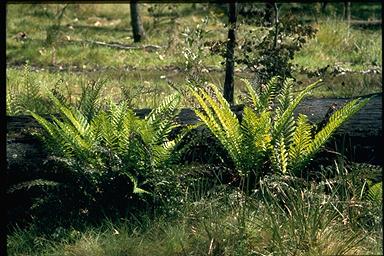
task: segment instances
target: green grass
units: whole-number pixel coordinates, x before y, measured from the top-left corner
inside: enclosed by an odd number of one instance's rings
[[[329,65],[332,67],[338,66],[355,71],[365,70],[373,66],[382,66],[382,44],[381,40],[382,34],[381,30],[361,30],[349,27],[345,21],[331,19],[327,19],[317,25],[318,31],[315,38],[310,41],[296,56],[293,63],[311,69],[317,69]]]
[[[147,33],[147,38],[143,43],[133,44],[129,8],[129,4],[74,4],[67,7],[61,20],[57,18],[63,4],[55,4],[51,5],[9,4],[7,10],[7,90],[8,94],[13,91],[13,99],[17,99],[17,92],[21,93],[28,79],[36,80],[39,87],[53,88],[61,78],[65,86],[60,85],[69,98],[79,95],[79,83],[98,78],[106,81],[105,94],[117,100],[122,99],[121,87],[127,88],[125,97],[130,97],[133,106],[138,108],[158,106],[158,95],[168,95],[173,91],[166,83],[167,78],[179,87],[183,88],[186,72],[179,72],[185,68],[185,58],[182,50],[187,47],[183,34],[187,28],[193,28],[202,23],[202,18],[209,16],[205,29],[207,32],[202,41],[219,40],[226,39],[227,29],[224,25],[226,18],[224,14],[207,4],[196,4],[195,9],[192,4],[162,5],[144,4],[140,6],[143,23]],[[297,65],[311,71],[330,65],[329,71],[342,68],[346,73],[333,77],[328,74],[323,78],[326,85],[314,92],[314,97],[346,97],[381,92],[381,47],[381,29],[365,30],[348,27],[346,23],[333,16],[319,17],[319,23],[314,25],[319,29],[316,38],[310,41],[295,57],[292,62]],[[202,48],[201,57],[202,63],[196,66],[220,71],[203,73],[207,80],[221,86],[224,81],[224,68],[221,57],[209,54],[208,49],[203,47],[201,41],[198,46],[192,46],[193,51],[197,47]],[[110,42],[117,42],[133,46],[152,44],[159,45],[163,48],[153,51],[146,51],[142,49],[124,50],[85,43],[70,42],[69,40],[88,40]],[[242,89],[240,77],[253,77],[238,64],[235,82],[237,97]],[[38,73],[29,75],[17,69],[24,64],[41,69]],[[245,32],[255,27],[241,24],[238,31],[238,39],[247,36]],[[374,68],[380,70],[378,74],[356,74],[350,73],[369,69]],[[298,13],[302,11],[297,4],[288,4],[281,7],[282,12],[288,12],[290,7],[295,8]],[[307,84],[310,79],[298,71],[296,75],[300,83]],[[20,32],[26,32],[28,40],[16,40],[15,36]],[[150,16],[149,7],[154,7],[159,17]],[[49,33],[56,36],[52,42],[46,42]],[[59,29],[51,28],[60,23]],[[182,106],[188,106],[188,102],[184,102]],[[170,21],[172,16],[176,22]],[[356,5],[353,10],[359,10]],[[336,6],[331,5],[330,10]],[[52,68],[51,72],[46,71]]]
[[[211,40],[224,39],[227,33],[223,23],[226,19],[220,12],[215,14],[203,4],[194,9],[191,4],[179,4],[172,10],[164,13],[173,16],[178,12],[182,13],[175,24],[171,23],[168,17],[156,18],[149,16],[148,8],[154,5],[148,4],[141,5],[142,20],[147,31],[147,38],[142,44],[157,44],[164,48],[154,52],[146,52],[142,50],[122,50],[69,42],[68,40],[89,40],[109,42],[118,42],[124,44],[133,45],[132,39],[128,4],[111,4],[95,5],[79,4],[71,5],[66,9],[58,30],[52,30],[57,34],[57,38],[51,43],[44,42],[53,24],[57,24],[57,14],[63,5],[10,5],[8,6],[7,27],[7,60],[9,65],[13,65],[27,62],[33,65],[67,65],[95,67],[106,66],[118,68],[127,67],[143,69],[165,68],[170,66],[179,67],[183,65],[182,48],[183,39],[182,34],[187,27],[196,27],[206,15],[210,17],[207,28],[210,32],[205,40]],[[381,30],[361,30],[348,27],[345,21],[323,18],[317,26],[319,30],[316,39],[312,40],[296,57],[293,62],[312,69],[323,67],[327,65],[341,65],[356,70],[364,70],[368,65],[381,66]],[[206,54],[202,59],[204,64],[213,67],[220,68],[221,57]],[[25,30],[29,39],[25,41],[18,41],[13,38],[17,33]],[[176,43],[174,49],[165,49],[173,39]],[[239,33],[243,30],[251,29],[251,26],[240,26]]]
[[[8,255],[166,255],[271,255],[272,253],[294,255],[352,255],[381,254],[382,247],[381,205],[358,196],[359,187],[357,182],[348,187],[352,176],[338,176],[333,180],[324,180],[324,182],[314,183],[309,187],[303,188],[300,180],[277,176],[264,178],[261,188],[252,195],[246,195],[241,191],[230,187],[220,186],[213,187],[199,183],[195,190],[187,190],[177,206],[180,211],[177,217],[171,218],[161,214],[154,218],[144,213],[136,218],[114,220],[106,220],[100,225],[86,225],[80,228],[63,228],[59,227],[50,233],[41,233],[35,226],[25,229],[15,228],[8,238]],[[367,226],[362,225],[364,219],[368,219],[374,215],[376,219]]]
[[[81,66],[85,65],[91,67],[106,66],[118,68],[129,67],[143,69],[152,69],[165,68],[169,66],[178,67],[182,65],[183,61],[180,49],[171,49],[171,52],[167,51],[166,47],[173,36],[180,40],[185,27],[197,24],[203,16],[201,15],[188,16],[180,22],[175,35],[170,35],[170,30],[168,22],[163,22],[151,28],[154,19],[148,16],[148,4],[141,6],[143,24],[148,28],[147,39],[143,44],[157,44],[164,48],[154,52],[148,52],[141,50],[123,50],[85,44],[74,43],[67,40],[87,40],[109,42],[117,42],[133,46],[128,3],[115,5],[107,4],[105,5],[70,5],[63,16],[60,29],[56,30],[57,38],[52,44],[46,42],[47,33],[55,22],[55,13],[64,5],[41,5],[40,10],[36,6],[22,5],[8,5],[7,40],[7,59],[9,65],[24,63],[42,66],[53,64],[58,66],[63,65]],[[219,66],[218,57],[207,56],[204,61],[211,66]],[[29,39],[25,41],[18,41],[13,38],[17,33],[22,31],[26,32]],[[180,5],[181,10],[191,5]],[[40,24],[33,27],[29,24]]]
[[[136,71],[126,72],[121,70],[109,69],[100,71],[94,70],[84,71],[60,71],[52,72],[44,68],[34,70],[29,66],[21,68],[8,68],[7,73],[7,115],[26,114],[27,110],[33,110],[39,113],[49,113],[50,108],[45,108],[41,102],[46,100],[46,90],[57,89],[72,103],[78,102],[81,92],[81,86],[92,81],[100,81],[104,83],[101,95],[104,99],[111,98],[115,101],[127,100],[132,108],[152,108],[157,107],[162,98],[175,92],[175,88],[185,89],[185,82],[186,74],[181,72],[167,72],[159,70],[153,71]],[[382,92],[381,74],[346,74],[323,76],[324,84],[313,91],[310,97],[351,97]],[[251,79],[252,75],[245,73],[236,73],[235,88],[236,103],[242,103],[240,96],[246,88],[239,78]],[[203,75],[206,79],[222,88],[224,77],[224,72],[210,72]],[[298,84],[294,90],[301,90],[306,85],[314,82],[317,78],[310,78],[306,75],[297,75]],[[184,98],[180,107],[192,107],[191,102]],[[174,82],[174,87],[169,86],[168,81]],[[37,94],[32,97],[29,93],[33,91]]]

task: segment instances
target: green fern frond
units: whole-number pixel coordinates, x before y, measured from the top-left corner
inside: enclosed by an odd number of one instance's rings
[[[168,96],[162,101],[158,107],[151,111],[149,115],[145,119],[150,128],[148,128],[154,132],[154,137],[153,135],[150,143],[155,144],[160,144],[168,140],[167,138],[172,130],[178,126],[174,120],[180,110],[176,109],[180,102],[180,94],[174,94],[169,96]]]
[[[176,114],[177,107],[180,101],[180,95],[178,94],[173,94],[168,96],[161,102],[159,106],[151,111],[145,119],[146,119],[148,124],[153,126],[154,125],[158,124],[167,119],[174,117]]]
[[[49,189],[57,186],[61,184],[60,183],[53,181],[46,180],[40,179],[36,179],[34,180],[27,181],[19,183],[18,183],[9,187],[6,192],[8,193],[6,194],[11,194],[16,192],[19,191],[27,191],[37,187],[40,189]]]
[[[278,77],[274,77],[268,81],[264,88],[261,88],[260,93],[260,101],[259,108],[264,109],[268,109],[266,108],[272,107],[273,103],[278,92],[279,79],[281,79]]]
[[[370,186],[368,192],[367,190],[366,198],[370,201],[374,203],[376,204],[374,205],[381,205],[382,203],[382,182],[378,182],[373,185]]]
[[[247,90],[248,96],[250,97],[253,107],[255,110],[259,108],[259,103],[260,105],[259,98],[258,94],[257,94],[249,80],[243,79],[241,79],[242,83],[243,81],[245,85]]]
[[[67,98],[58,90],[56,88],[52,88],[54,89],[51,89],[51,93],[61,104],[62,105],[67,107],[69,106]]]
[[[191,88],[192,93],[202,108],[203,111],[195,110],[196,115],[203,121],[224,147],[237,166],[241,164],[241,146],[242,136],[239,122],[235,114],[231,110],[229,105],[220,93],[215,85],[211,84],[210,87],[214,91],[217,101],[212,98],[205,89],[199,88],[197,92]]]
[[[298,162],[299,164],[301,158],[305,155],[312,141],[311,134],[311,130],[312,126],[310,124],[306,115],[300,114],[299,115],[297,119],[292,143],[290,144],[289,151],[290,167],[294,169],[298,168]]]
[[[323,129],[318,132],[315,136],[312,142],[303,156],[302,160],[302,164],[306,164],[322,147],[326,143],[337,128],[339,127],[353,115],[366,105],[370,99],[369,98],[362,100],[358,98],[346,103],[342,108],[338,110],[330,117],[328,122]]]
[[[287,169],[289,160],[288,155],[287,146],[284,140],[284,136],[280,136],[278,140],[277,138],[273,151],[273,164],[275,169],[282,173],[286,173],[288,168]]]
[[[274,126],[274,130],[273,132],[275,137],[279,135],[290,120],[292,117],[294,113],[294,111],[306,95],[321,82],[323,81],[321,79],[308,86],[295,97],[283,113],[282,113],[280,118],[275,121]]]
[[[81,85],[81,93],[80,100],[79,100],[77,108],[80,112],[88,121],[92,119],[93,117],[98,111],[100,107],[99,103],[101,94],[101,90],[104,86],[104,82],[100,81],[92,81],[85,85]]]
[[[244,135],[244,139],[245,145],[251,145],[250,148],[254,147],[254,150],[258,152],[262,151],[266,151],[271,148],[270,141],[271,143],[270,130],[271,125],[270,118],[270,112],[266,111],[262,112],[259,116],[253,111],[249,108],[245,106],[243,113],[243,119],[241,124],[242,132]]]
[[[278,120],[287,108],[288,108],[292,101],[292,95],[293,79],[285,79],[282,86],[280,90],[276,96],[275,116],[275,120]]]
[[[73,125],[80,134],[80,135],[84,135],[87,131],[89,127],[88,121],[87,120],[79,111],[75,109],[71,109],[63,105],[52,93],[48,93],[48,96],[65,119],[66,118]]]

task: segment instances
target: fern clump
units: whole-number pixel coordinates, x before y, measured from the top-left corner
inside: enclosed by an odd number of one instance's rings
[[[177,154],[171,154],[177,143],[185,133],[173,139],[170,138],[170,133],[177,125],[174,120],[178,112],[177,108],[180,98],[177,94],[168,96],[165,100],[144,119],[137,117],[124,101],[118,105],[111,101],[102,108],[98,103],[96,95],[84,95],[82,103],[76,107],[70,106],[50,92],[49,97],[61,116],[51,116],[49,120],[31,111],[32,115],[44,129],[39,135],[51,154],[69,166],[68,172],[79,179],[73,179],[70,185],[81,192],[99,205],[104,202],[108,205],[121,204],[131,197],[132,193],[148,193],[138,185],[145,183],[155,174],[156,170],[163,168],[170,164]],[[98,88],[94,88],[93,92],[97,93]],[[78,183],[85,180],[87,184]]]
[[[292,91],[293,79],[288,79],[282,82],[276,76],[257,92],[248,81],[243,80],[247,89],[248,103],[244,108],[241,122],[237,117],[215,85],[210,84],[208,89],[200,88],[191,88],[190,91],[201,108],[194,110],[196,114],[226,149],[240,175],[247,175],[252,172],[259,177],[266,170],[271,169],[276,172],[284,173],[289,172],[298,174],[305,168],[328,140],[337,128],[367,103],[370,99],[354,99],[338,110],[331,116],[328,122],[321,130],[314,134],[315,126],[309,122],[307,116],[300,114],[295,118],[294,111],[307,94],[321,82],[321,80],[309,85],[295,96]],[[213,91],[212,97],[208,91]]]

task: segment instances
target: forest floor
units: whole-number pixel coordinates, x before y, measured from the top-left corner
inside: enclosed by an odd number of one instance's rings
[[[106,219],[96,223],[82,222],[69,226],[53,225],[53,221],[37,220],[30,225],[9,227],[7,245],[9,255],[228,255],[351,255],[382,254],[382,193],[370,189],[382,167],[361,163],[351,163],[340,156],[329,166],[318,166],[329,176],[303,186],[300,179],[292,181],[290,176],[265,177],[266,191],[254,190],[250,195],[233,186],[222,184],[214,178],[203,176],[208,172],[214,174],[222,166],[196,165],[174,166],[168,171],[177,173],[175,192],[160,209],[142,210],[118,219]],[[210,52],[209,47],[204,45],[219,40],[225,40],[227,35],[226,16],[220,7],[213,10],[208,4],[144,4],[139,7],[147,38],[142,43],[133,43],[129,4],[73,4],[68,6],[60,16],[65,4],[7,4],[7,115],[25,114],[26,102],[22,102],[24,109],[17,107],[18,101],[31,99],[27,104],[37,104],[33,97],[45,97],[47,90],[57,88],[72,103],[77,101],[85,84],[95,80],[103,84],[102,96],[117,101],[126,100],[132,108],[152,108],[158,106],[163,97],[184,88],[188,74],[185,52],[190,51],[199,56],[202,78],[221,86],[224,80],[223,58]],[[352,97],[382,92],[382,27],[349,26],[340,16],[340,8],[331,3],[328,11],[339,15],[317,15],[319,5],[286,4],[281,6],[282,14],[296,8],[295,16],[312,20],[311,24],[318,30],[315,37],[307,42],[291,61],[297,83],[295,90],[299,90],[321,77],[325,83],[313,91],[310,97]],[[359,20],[375,20],[381,17],[381,6],[352,8],[352,17]],[[247,67],[238,64],[235,69],[235,101],[241,103],[240,92],[245,88],[240,78],[252,79],[253,75]],[[190,45],[188,39],[195,36],[192,32],[201,28],[204,33],[202,40]],[[239,25],[238,37],[243,38],[252,26]],[[188,101],[182,101],[182,106],[190,106]],[[193,176],[191,180],[181,180],[189,175]],[[54,207],[43,211],[51,212]]]

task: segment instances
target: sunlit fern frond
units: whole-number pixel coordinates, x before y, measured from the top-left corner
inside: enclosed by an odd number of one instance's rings
[[[259,104],[260,104],[259,100],[259,96],[255,90],[254,89],[250,81],[245,79],[241,79],[242,83],[243,81],[245,85],[247,90],[247,94],[252,104],[253,109],[255,109],[255,110],[259,108]]]
[[[243,139],[246,145],[252,144],[255,150],[256,151],[260,152],[269,150],[271,147],[270,143],[271,141],[270,133],[271,127],[270,112],[265,111],[258,115],[251,109],[249,107],[245,107],[243,113],[243,117],[241,125],[242,130],[244,137]]]
[[[98,111],[100,107],[100,103],[101,91],[104,85],[104,82],[100,81],[91,81],[87,84],[81,86],[81,95],[78,104],[77,109],[85,116],[87,120],[91,120],[93,117]]]
[[[366,194],[366,198],[373,203],[378,206],[382,205],[382,182],[378,182],[370,186]]]
[[[285,79],[279,92],[277,93],[275,103],[275,114],[274,116],[275,120],[278,120],[291,103],[293,98],[292,94],[293,80],[294,79]]]
[[[351,101],[346,104],[340,109],[334,112],[334,114],[330,117],[328,122],[323,129],[320,130],[315,136],[307,150],[304,154],[302,158],[302,164],[305,165],[322,147],[329,139],[334,132],[338,128],[353,115],[366,105],[371,98],[363,99],[358,98]]]
[[[305,155],[312,141],[311,132],[312,127],[308,120],[307,116],[300,113],[297,119],[292,142],[289,147],[289,153],[288,153],[290,161],[289,162],[290,169],[295,169],[299,168],[298,163],[300,163],[301,158]]]
[[[241,129],[243,136],[242,146],[243,154],[243,164],[247,164],[249,169],[255,170],[259,169],[262,161],[269,154],[272,147],[271,142],[270,131],[271,127],[270,112],[266,110],[259,115],[257,115],[255,111],[248,107],[245,107],[243,113],[243,118],[241,124]]]
[[[275,98],[279,91],[279,77],[272,77],[266,84],[263,88],[260,88],[260,95],[259,99],[260,105],[259,103],[259,108],[264,109],[272,108]]]
[[[171,131],[178,126],[175,121],[175,119],[179,111],[177,108],[180,102],[180,94],[173,94],[166,97],[160,104],[157,108],[153,109],[150,113],[145,119],[150,130],[154,131],[154,135],[151,140],[151,143],[157,145],[162,143],[168,140],[168,137]]]
[[[52,93],[48,93],[48,96],[58,110],[62,117],[69,121],[76,129],[79,133],[80,135],[84,135],[87,131],[89,127],[88,121],[84,115],[81,112],[74,108],[70,108],[62,104]]]
[[[51,88],[51,93],[61,104],[62,105],[67,107],[69,106],[68,99],[63,95],[61,91],[60,91],[55,88],[53,88],[52,90]]]
[[[88,149],[92,146],[86,138],[80,134],[76,128],[70,124],[66,122],[60,120],[53,116],[52,117],[53,122],[55,125],[55,140],[61,147],[62,155],[69,157],[77,156],[82,159],[86,159],[88,157],[87,153]],[[57,147],[58,145],[54,145],[52,146]]]
[[[209,88],[210,88],[215,92],[216,100],[211,96],[208,93],[206,89],[200,88],[196,90],[192,89],[190,90],[202,109],[201,111],[197,109],[195,111],[196,115],[203,121],[224,147],[233,160],[236,165],[241,164],[241,146],[242,136],[239,122],[236,116],[232,111],[228,102],[224,98],[218,90],[216,86],[211,84]]]
[[[288,154],[287,145],[284,139],[284,136],[281,135],[276,141],[273,150],[272,162],[274,169],[281,173],[286,173],[288,169],[289,158]]]
[[[296,109],[299,104],[309,92],[319,84],[322,80],[319,80],[314,83],[309,85],[294,98],[286,109],[281,115],[279,119],[275,120],[274,126],[273,129],[274,136],[272,137],[277,137],[287,126],[288,123],[288,126],[291,121],[292,123],[292,118],[294,114],[294,110]]]

